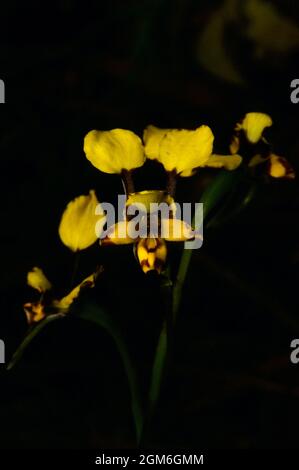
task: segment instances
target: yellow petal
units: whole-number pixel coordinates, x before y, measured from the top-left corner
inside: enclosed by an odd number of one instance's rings
[[[189,240],[194,239],[195,235],[193,231],[191,226],[182,220],[178,219],[173,219],[165,220],[165,219],[161,221],[161,237],[168,241],[176,241],[176,242]]]
[[[269,161],[269,168],[268,172],[271,177],[276,178],[281,178],[294,179],[295,177],[295,172],[287,160],[284,158],[274,154],[271,154]]]
[[[141,239],[138,243],[136,252],[141,267],[144,273],[154,270],[160,274],[164,267],[167,255],[167,249],[165,241],[161,239],[149,238],[147,239]]]
[[[210,128],[204,125],[194,130],[187,130],[169,129],[163,130],[155,128],[151,126],[146,130],[144,138],[145,142],[145,152],[148,157],[157,159],[164,167],[166,171],[171,171],[175,170],[177,174],[191,175],[193,169],[201,166],[205,166],[205,164],[212,152],[214,136]]]
[[[90,190],[89,195],[83,195],[76,198],[68,204],[62,216],[59,227],[59,236],[64,244],[73,251],[78,251],[89,247],[97,240],[96,227],[97,222],[101,221],[104,226],[105,220],[105,215],[95,215],[96,208],[99,204],[94,190]]]
[[[82,289],[87,288],[93,288],[95,284],[95,281],[100,271],[100,269],[98,272],[94,273],[87,277],[66,296],[59,300],[54,300],[53,303],[53,307],[58,310],[61,311],[67,312],[70,307],[74,301],[79,295]]]
[[[143,205],[147,213],[152,212],[152,208],[154,208],[153,204],[159,204],[164,203],[168,205],[173,213],[176,209],[175,205],[174,200],[166,191],[158,190],[144,190],[146,191],[137,192],[129,194],[128,198],[126,202],[126,207],[133,206],[139,207],[139,203]]]
[[[187,170],[185,171],[184,171],[180,173],[180,177],[190,177],[194,175],[195,175],[196,171],[197,170]]]
[[[208,160],[206,164],[206,166],[216,168],[224,168],[228,170],[233,170],[237,168],[241,163],[243,158],[236,154],[234,155],[223,155],[213,154]]]
[[[270,116],[263,113],[251,112],[246,114],[242,122],[236,126],[236,131],[244,130],[246,136],[249,142],[255,144],[261,139],[264,129],[268,127],[272,126],[272,120]]]
[[[46,315],[44,311],[44,307],[41,302],[36,302],[34,303],[27,303],[24,305],[24,309],[26,316],[28,324],[30,325],[37,322],[41,321],[42,319],[46,317]]]
[[[46,277],[41,269],[37,267],[34,267],[27,275],[27,284],[31,287],[37,290],[41,293],[51,289],[52,285]]]
[[[159,159],[160,149],[160,145],[162,140],[165,136],[172,129],[162,129],[152,125],[148,125],[144,131],[143,136],[143,140],[145,144],[145,153],[148,159]]]
[[[112,244],[119,245],[135,243],[137,241],[131,237],[130,234],[130,230],[131,226],[130,222],[125,221],[121,221],[110,227],[108,231],[107,230],[107,235],[101,241],[101,245],[108,245]]]
[[[136,134],[129,130],[119,129],[115,129],[108,131],[98,131],[94,130],[89,132],[84,139],[84,151],[88,160],[92,163],[92,165],[103,172],[112,174],[116,173],[120,173],[124,170],[131,170],[142,166],[145,160],[144,150],[141,140]]]

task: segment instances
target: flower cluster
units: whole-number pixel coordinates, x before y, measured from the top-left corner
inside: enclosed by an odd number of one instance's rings
[[[191,177],[199,167],[223,168],[232,171],[241,165],[246,165],[249,172],[254,172],[257,167],[265,169],[265,173],[273,178],[295,178],[294,170],[286,159],[273,153],[270,145],[264,135],[265,128],[272,126],[272,119],[265,113],[248,113],[241,122],[236,125],[234,134],[231,142],[229,155],[221,155],[213,153],[214,136],[210,127],[203,125],[194,130],[178,129],[161,129],[151,125],[143,131],[143,140],[130,130],[118,129],[107,131],[94,130],[88,133],[84,140],[84,151],[87,158],[96,169],[109,174],[119,174],[123,180],[126,191],[125,219],[116,223],[108,228],[101,240],[101,245],[133,244],[136,257],[144,273],[155,271],[160,274],[165,268],[167,253],[166,242],[177,242],[190,240],[199,235],[194,233],[191,226],[177,216],[174,196],[177,177]],[[59,227],[59,236],[63,243],[74,252],[84,250],[96,242],[107,221],[94,189],[87,195],[81,195],[68,204],[62,216]],[[57,311],[67,313],[73,302],[78,296],[82,288],[93,287],[99,271],[90,275],[62,299],[58,300],[51,295],[52,287],[40,268],[35,268],[28,274],[27,283],[41,294],[39,301],[26,303],[24,307],[29,324],[39,321],[50,312]],[[132,172],[143,165],[147,159],[155,160],[163,166],[168,176],[168,186],[159,190],[148,189],[135,193]],[[166,203],[170,210],[166,219],[155,213],[157,221],[157,230],[149,233],[144,237],[132,238],[130,230],[130,209],[141,203],[147,209],[142,219],[142,224],[147,225],[152,209],[152,203]],[[167,231],[163,230],[167,224]]]
[[[108,131],[92,131],[87,134],[84,141],[84,149],[87,159],[99,170],[106,173],[116,173],[121,175],[127,189],[127,208],[139,202],[145,204],[150,212],[150,202],[158,203],[165,202],[170,206],[174,204],[174,190],[176,177],[187,177],[193,175],[197,168],[204,167],[225,168],[231,170],[237,168],[240,164],[242,159],[239,155],[223,156],[212,155],[214,136],[209,126],[203,125],[194,130],[176,129],[161,129],[151,125],[144,130],[143,141],[135,134],[129,130],[119,129]],[[158,225],[168,224],[168,236],[163,239],[159,235],[159,231],[148,238],[132,239],[129,234],[130,221],[128,219],[111,227],[106,237],[102,242],[103,245],[112,244],[134,244],[137,257],[144,272],[155,270],[160,274],[164,267],[167,253],[165,241],[182,241],[191,240],[194,235],[190,226],[176,217],[174,210],[169,220],[159,220]],[[168,175],[170,183],[165,189],[160,191],[148,190],[136,193],[133,189],[131,172],[145,163],[146,159],[157,160],[164,168]],[[125,231],[127,237],[119,237],[118,233]],[[147,223],[146,216],[143,223]]]

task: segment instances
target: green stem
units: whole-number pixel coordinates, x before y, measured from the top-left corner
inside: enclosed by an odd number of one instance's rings
[[[161,290],[163,299],[165,314],[154,357],[148,397],[148,405],[146,421],[142,437],[142,443],[146,440],[150,429],[151,422],[155,412],[156,406],[158,402],[165,375],[170,353],[170,342],[172,326],[172,283],[168,272],[165,277],[162,277]]]
[[[125,342],[119,329],[110,316],[96,305],[89,303],[86,307],[82,307],[76,313],[77,316],[85,320],[92,322],[105,329],[112,337],[122,360],[127,377],[129,385],[131,397],[131,403],[135,426],[137,443],[140,442],[143,429],[143,410],[138,381],[135,369],[133,365],[127,348]]]
[[[252,201],[255,197],[258,189],[257,183],[253,182],[248,189],[245,195],[239,203],[228,212],[229,201],[217,214],[218,215],[207,223],[206,227],[210,228],[212,227],[216,227],[224,223],[228,223],[242,212]],[[233,196],[229,199],[233,199]]]
[[[229,172],[222,170],[204,192],[200,201],[203,203],[203,218],[205,219],[210,213],[224,198],[231,190],[232,186],[234,186],[243,173],[242,168],[235,171]],[[176,322],[181,303],[183,288],[187,275],[192,256],[194,250],[190,249],[184,249],[182,255],[175,284],[173,290],[173,322]],[[193,221],[193,226],[197,214],[194,214]],[[197,210],[201,210],[200,205]]]
[[[22,357],[25,351],[31,342],[34,338],[45,326],[54,321],[66,316],[62,313],[58,313],[56,314],[50,315],[40,322],[35,326],[29,330],[29,331],[22,342],[13,355],[7,366],[7,370],[11,370],[19,361]]]
[[[149,393],[148,419],[151,420],[159,397],[162,384],[166,361],[168,349],[168,332],[167,323],[168,322],[164,321],[159,338],[152,369],[152,375]]]

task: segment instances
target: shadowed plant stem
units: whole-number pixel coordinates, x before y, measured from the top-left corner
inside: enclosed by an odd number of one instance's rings
[[[175,196],[176,187],[177,179],[177,175],[175,170],[167,172],[167,183],[166,190],[169,195],[173,197]]]
[[[135,189],[134,183],[131,171],[123,169],[121,173],[121,176],[122,180],[126,195],[128,196],[129,194],[134,193]]]
[[[37,334],[41,332],[45,326],[52,322],[65,317],[65,314],[61,313],[50,315],[40,322],[37,325],[30,329],[22,342],[13,355],[7,366],[7,370],[11,370],[19,361],[22,357],[25,351],[32,341]]]
[[[161,290],[165,314],[154,357],[151,376],[150,386],[148,396],[148,404],[146,418],[140,444],[143,445],[147,440],[150,433],[151,424],[160,395],[169,359],[171,346],[170,344],[172,325],[172,283],[169,276],[169,272],[164,276],[162,277]]]
[[[200,201],[203,205],[203,219],[205,219],[210,213],[228,194],[242,175],[242,169],[229,172],[222,170],[204,192]],[[184,285],[188,272],[194,249],[184,249],[181,258],[175,283],[173,290],[173,307],[172,311],[173,315],[173,323],[176,323],[177,318],[180,307]],[[192,223],[193,227],[197,216],[195,212]],[[201,206],[199,205],[197,210],[201,212]]]
[[[74,259],[71,276],[70,281],[70,288],[71,290],[74,286],[75,281],[79,266],[80,255],[80,251],[76,251],[74,254]]]

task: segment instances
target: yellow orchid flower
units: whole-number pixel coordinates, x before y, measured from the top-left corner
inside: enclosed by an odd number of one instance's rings
[[[108,131],[99,131],[95,130],[91,131],[85,136],[84,143],[84,151],[88,160],[92,163],[92,165],[103,172],[113,174],[120,174],[124,170],[129,171],[142,166],[145,161],[144,151],[141,139],[133,132],[129,130],[119,129],[115,129]]]
[[[247,113],[242,121],[236,125],[235,130],[236,132],[232,139],[230,146],[230,150],[232,154],[239,152],[247,163],[249,168],[254,169],[259,166],[265,164],[266,172],[270,177],[274,178],[295,179],[295,172],[288,160],[273,153],[269,144],[263,135],[265,128],[272,126],[272,119],[268,114],[255,112],[250,113]],[[245,138],[245,147],[244,144],[244,136]]]
[[[105,221],[105,215],[96,215],[96,209],[99,204],[94,190],[90,190],[89,195],[82,195],[69,202],[62,216],[59,227],[59,235],[62,242],[70,249],[75,252],[85,249],[95,243],[98,237],[96,231],[96,225],[99,221],[104,227]]]
[[[273,123],[271,118],[268,114],[257,112],[249,112],[244,116],[243,120],[239,123],[237,123],[235,129],[236,133],[233,138],[230,146],[230,150],[232,154],[239,153],[240,141],[239,134],[243,131],[247,141],[251,144],[255,144],[259,142],[262,138],[264,130],[268,127],[271,127]]]
[[[110,228],[105,237],[101,242],[103,246],[112,244],[116,245],[129,244],[135,244],[135,252],[141,267],[144,273],[154,270],[160,274],[164,267],[167,254],[167,249],[165,241],[174,241],[179,242],[195,239],[195,235],[190,225],[179,219],[175,218],[176,206],[173,198],[167,192],[158,190],[151,190],[134,193],[129,195],[126,204],[126,220],[117,223]],[[127,216],[129,209],[141,203],[146,210],[139,224],[144,227],[146,235],[135,237],[133,233],[135,226],[133,221]],[[152,203],[160,204],[165,203],[168,209],[166,216],[155,212],[156,208],[153,209]],[[154,222],[154,227],[149,227],[149,215]]]
[[[158,160],[164,167],[167,172],[174,172],[181,176],[186,177],[191,176],[195,168],[202,167],[211,167],[233,169],[237,168],[241,162],[240,156],[228,156],[225,158],[218,156],[217,162],[212,155],[214,136],[209,126],[203,125],[194,130],[164,129],[160,129],[151,125],[145,129],[143,137],[145,145],[145,152],[148,158]]]
[[[52,288],[51,284],[41,269],[37,267],[34,267],[27,275],[27,284],[31,287],[37,290],[41,293],[43,293]]]
[[[54,313],[62,313],[67,314],[74,301],[79,295],[82,289],[88,288],[92,288],[95,286],[95,282],[102,269],[100,268],[94,273],[87,277],[69,293],[59,300],[48,297],[47,300],[43,295],[39,301],[25,303],[23,307],[25,312],[28,324],[31,325],[40,321],[45,318],[45,317]],[[32,272],[39,272],[39,279],[47,280],[48,290],[52,287],[40,268],[34,268],[33,271],[29,272],[27,278],[28,279],[32,280]],[[45,292],[40,290],[40,282],[35,282],[35,278],[29,285],[40,292]]]

